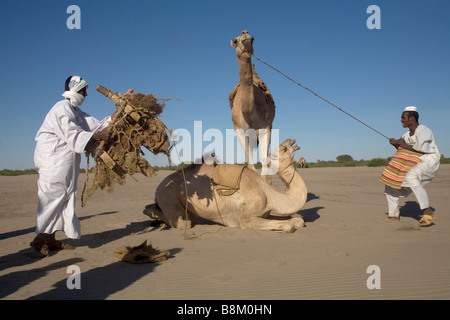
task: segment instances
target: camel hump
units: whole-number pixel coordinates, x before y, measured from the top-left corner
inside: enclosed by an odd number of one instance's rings
[[[254,69],[254,64],[253,67],[253,83],[265,94],[269,94],[270,96],[270,92],[267,86],[264,82],[259,76]]]
[[[274,108],[275,106],[274,101],[272,96],[266,84],[265,83],[254,70],[253,73],[253,82],[256,87],[260,89],[261,93],[262,92],[266,99],[267,104],[273,104]]]

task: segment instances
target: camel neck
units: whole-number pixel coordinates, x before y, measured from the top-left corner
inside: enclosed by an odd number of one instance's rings
[[[279,214],[284,214],[288,215],[294,213],[298,211],[303,207],[306,202],[307,188],[305,183],[293,166],[289,166],[288,168],[281,173],[279,173],[280,178],[287,184],[287,190],[284,192],[279,192],[271,188],[269,204],[272,210],[276,211]]]
[[[253,84],[253,73],[251,61],[251,57],[246,57],[238,56],[239,71],[239,75],[240,83],[244,85],[252,86]]]

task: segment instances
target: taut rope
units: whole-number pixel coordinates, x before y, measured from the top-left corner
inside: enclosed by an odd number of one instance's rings
[[[189,217],[188,214],[188,197],[189,197],[188,193],[187,182],[183,166],[181,166],[181,170],[183,178],[184,183],[186,200],[185,203],[185,216],[186,222],[185,220],[184,240],[188,239],[187,238],[187,225]],[[171,130],[168,130],[174,142],[173,146],[177,155],[178,159],[180,162],[181,165],[182,163],[175,143],[177,139],[177,138],[173,133]]]
[[[253,54],[252,55],[253,57],[262,63],[279,73],[285,77],[299,86],[305,89],[316,96],[337,109],[342,112],[359,122],[365,126],[389,140],[389,138],[372,127],[360,120],[354,116],[345,111],[321,96],[317,94],[317,93],[310,89],[297,82],[280,71],[271,65],[265,62],[257,57]]]

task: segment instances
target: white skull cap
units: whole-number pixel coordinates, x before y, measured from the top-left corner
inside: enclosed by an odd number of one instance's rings
[[[413,106],[408,106],[404,108],[404,111],[413,111],[417,112],[417,107]]]

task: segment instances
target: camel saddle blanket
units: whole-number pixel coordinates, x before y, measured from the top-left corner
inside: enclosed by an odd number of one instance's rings
[[[223,196],[229,196],[235,193],[240,187],[240,183],[241,177],[244,168],[244,166],[228,164],[218,164],[215,168],[212,177],[213,182],[216,186],[216,189],[219,194]]]
[[[420,162],[420,158],[421,154],[417,152],[408,150],[404,148],[399,147],[397,151],[394,155],[391,160],[383,171],[381,176],[379,180],[386,185],[396,189],[400,189],[405,177],[409,170]]]

